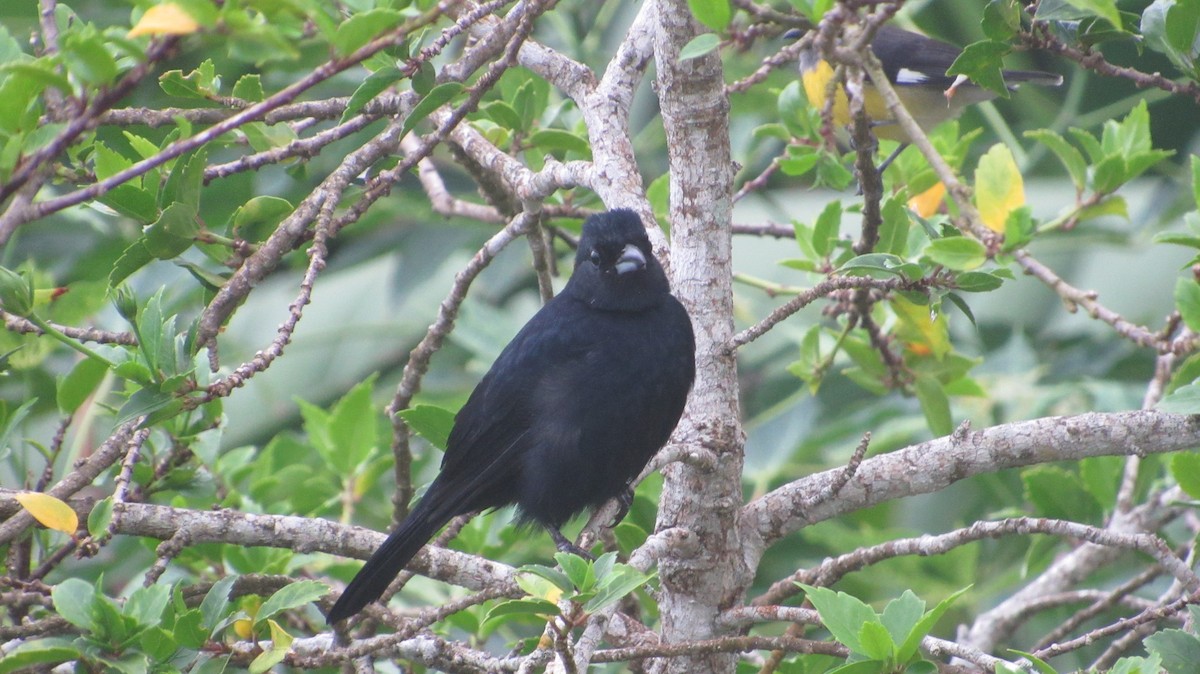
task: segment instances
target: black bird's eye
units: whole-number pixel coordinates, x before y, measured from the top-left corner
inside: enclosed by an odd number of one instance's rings
[[[601,256],[597,250],[593,250],[591,253],[590,258],[591,263],[597,266],[599,266],[601,262]]]

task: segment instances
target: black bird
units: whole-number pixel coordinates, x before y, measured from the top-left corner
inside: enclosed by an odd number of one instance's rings
[[[680,418],[694,377],[694,337],[690,318],[680,302],[670,294],[668,281],[652,250],[641,219],[631,210],[617,209],[589,217],[583,227],[573,273],[563,291],[546,304],[514,337],[458,412],[439,473],[417,505],[365,564],[326,616],[330,624],[353,615],[380,596],[392,580],[428,540],[456,515],[516,504],[521,525],[536,523],[546,528],[560,549],[575,549],[559,530],[572,517],[616,497],[630,498],[630,484],[669,437]]]

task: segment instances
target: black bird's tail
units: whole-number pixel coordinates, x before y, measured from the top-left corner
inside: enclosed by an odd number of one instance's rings
[[[428,493],[403,522],[401,522],[369,559],[346,588],[327,615],[327,623],[331,624],[357,614],[369,603],[379,598],[391,582],[424,545],[449,521],[449,516],[434,510],[445,510],[434,506],[435,500],[428,499]]]

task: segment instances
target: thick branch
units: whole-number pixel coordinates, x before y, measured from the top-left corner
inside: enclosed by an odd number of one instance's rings
[[[977,432],[957,433],[864,461],[853,479],[840,491],[839,498],[804,510],[798,509],[806,494],[813,493],[841,474],[838,468],[802,478],[745,505],[743,522],[748,548],[758,544],[758,549],[750,552],[756,560],[764,547],[799,528],[856,510],[903,497],[934,492],[960,480],[979,474],[1047,462],[1079,459],[1092,456],[1164,453],[1200,446],[1200,418],[1149,411],[1091,413],[1068,417],[1053,417],[996,426]]]

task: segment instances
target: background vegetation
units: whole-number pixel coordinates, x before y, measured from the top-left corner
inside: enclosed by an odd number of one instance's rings
[[[353,0],[114,2],[41,0],[0,5],[0,429],[1,673],[26,667],[135,672],[338,667],[456,671],[823,671],[843,665],[865,671],[1071,669],[1194,672],[1200,648],[1193,626],[1199,461],[1198,388],[1200,200],[1200,3],[1193,0],[992,2],[649,2]],[[378,542],[385,531],[436,471],[451,416],[510,337],[569,273],[572,242],[586,213],[628,205],[664,228],[655,241],[700,332],[698,384],[684,422],[640,487],[631,514],[614,530],[585,526],[584,540],[620,554],[592,564],[555,556],[548,536],[513,529],[505,510],[454,524],[391,602],[333,636],[321,611]],[[856,39],[893,20],[973,50],[963,68],[981,82],[1001,64],[1063,73],[1061,89],[1025,88],[935,130],[930,153],[912,147],[877,181],[865,124],[853,131],[857,153],[826,142],[834,131],[795,85],[796,44],[779,37],[786,28],[821,26],[820,43],[853,83],[873,66]]]

